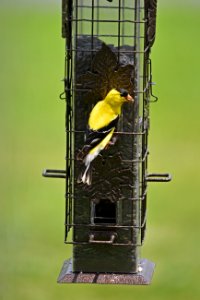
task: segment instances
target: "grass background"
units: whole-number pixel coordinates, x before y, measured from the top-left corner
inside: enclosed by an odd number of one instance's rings
[[[71,249],[63,243],[64,229],[64,181],[43,179],[41,173],[43,168],[64,168],[65,146],[64,117],[66,104],[57,98],[63,87],[62,79],[64,72],[64,41],[61,37],[61,27],[60,4],[50,1],[45,4],[28,2],[22,6],[21,2],[8,4],[3,0],[1,4],[0,17],[0,91],[1,173],[0,261],[0,300],[14,300],[96,299],[146,299],[195,300],[200,298],[199,272],[200,268],[199,251],[200,242],[199,233],[199,166],[199,138],[200,126],[199,117],[200,101],[199,97],[200,7],[197,2],[193,1],[178,5],[181,1],[169,1],[168,4],[159,3],[158,8],[157,31],[156,41],[152,51],[153,69],[153,78],[157,85],[154,89],[154,93],[159,96],[159,102],[151,106],[151,117],[149,171],[163,172],[167,171],[173,174],[173,181],[168,184],[149,184],[148,230],[145,244],[141,255],[157,263],[152,285],[147,287],[120,286],[70,285],[57,285],[56,280],[64,259],[70,257]]]

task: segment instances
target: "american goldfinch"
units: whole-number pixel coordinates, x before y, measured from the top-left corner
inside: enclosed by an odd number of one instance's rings
[[[100,101],[95,105],[90,114],[88,122],[88,132],[85,144],[78,154],[77,157],[78,160],[82,160],[84,164],[84,171],[79,174],[78,181],[91,186],[91,163],[107,145],[112,144],[111,140],[115,131],[116,131],[118,121],[121,114],[121,109],[124,102],[133,102],[133,98],[129,94],[127,90],[123,89],[115,90],[117,89],[111,89],[104,99]]]

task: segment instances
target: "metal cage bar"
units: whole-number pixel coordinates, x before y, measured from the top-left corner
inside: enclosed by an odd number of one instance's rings
[[[72,121],[73,108],[72,87],[73,60],[72,45],[72,24],[71,20],[72,20],[73,9],[71,1],[65,1],[65,30],[67,35],[66,44],[65,68],[65,81],[64,79],[65,87],[66,111],[65,123],[66,131],[66,157],[70,159],[66,159],[66,192],[65,196],[66,200],[65,215],[65,222],[69,224],[72,223],[72,203],[73,185],[72,181],[73,169],[72,151],[73,151],[72,147],[72,136],[73,124],[72,126],[73,119]],[[69,231],[72,226],[68,225],[65,231],[65,241]]]

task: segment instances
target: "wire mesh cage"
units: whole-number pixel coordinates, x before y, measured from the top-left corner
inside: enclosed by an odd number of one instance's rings
[[[44,176],[53,177],[62,177],[66,179],[65,243],[73,244],[72,272],[111,272],[137,274],[141,264],[140,249],[144,239],[146,226],[147,186],[148,181],[170,181],[170,174],[149,174],[147,169],[148,163],[148,141],[150,104],[157,101],[157,97],[152,92],[152,65],[150,57],[151,48],[155,39],[156,17],[157,0],[107,0],[62,0],[62,35],[66,40],[66,45],[64,91],[59,97],[66,100],[66,171],[46,170]],[[88,117],[95,104],[100,100],[104,99],[108,92],[113,88],[117,89],[122,88],[127,90],[134,99],[134,103],[124,105],[123,111],[119,120],[116,134],[117,138],[116,144],[103,151],[94,161],[92,165],[92,183],[89,187],[76,181],[81,167],[80,162],[77,158],[77,153],[84,143],[85,139]],[[72,234],[69,238],[69,233],[72,228]]]

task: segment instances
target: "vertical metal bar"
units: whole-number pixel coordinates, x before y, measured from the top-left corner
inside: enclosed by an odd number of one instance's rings
[[[144,156],[144,154],[147,150],[148,140],[148,132],[147,123],[149,122],[148,119],[149,112],[148,111],[149,109],[147,101],[148,94],[148,90],[144,93],[143,98],[143,130],[145,130],[145,134],[142,137],[142,156]],[[147,198],[147,194],[145,194],[141,207],[141,225],[143,225],[141,235],[141,243],[142,241],[143,243],[146,226],[146,208]],[[148,165],[148,155],[145,160],[142,163],[142,192],[143,194],[147,187],[147,183],[145,179]],[[146,57],[145,55],[144,62],[144,80],[143,87],[145,87],[147,83],[148,77],[148,69]]]
[[[143,95],[143,122],[142,126],[145,133],[142,138],[142,156],[147,150],[148,141],[149,111],[149,89],[148,87]],[[146,218],[147,198],[147,194],[145,194],[141,207],[141,223],[142,227],[141,234],[141,243],[143,242],[145,234],[146,226]],[[149,51],[148,51],[144,53],[143,72],[143,89],[146,87],[149,79]],[[148,157],[146,157],[142,164],[142,192],[143,194],[147,187],[146,176],[148,164]],[[147,24],[145,24],[144,33],[145,38],[144,45],[144,49],[146,46],[146,40]],[[146,20],[148,18],[146,6],[145,4],[144,7],[144,16]],[[146,4],[146,1],[144,1],[145,3]]]
[[[73,5],[72,1],[68,1],[67,4],[66,27],[66,47],[65,70],[65,82],[66,104],[66,114],[65,118],[66,136],[66,173],[67,171],[66,178],[66,192],[65,199],[66,197],[65,212],[65,218],[66,224],[69,224],[70,209],[71,201],[70,197],[72,196],[70,195],[71,189],[71,159],[67,159],[72,157],[71,156],[71,116],[72,112],[71,101],[71,95],[72,73],[72,5]],[[65,241],[69,230],[69,226],[66,226],[65,231]]]
[[[80,9],[79,7],[80,13],[80,18],[82,21],[83,17],[83,0],[79,0],[80,4]],[[83,33],[84,29],[84,27],[83,22],[80,22],[79,25],[80,25],[79,28],[79,33]],[[77,7],[77,4],[76,5]]]
[[[122,19],[124,22],[125,16],[125,0],[122,0],[122,10],[121,8],[122,14]],[[122,45],[124,45],[125,39],[124,37],[125,33],[125,22],[124,25],[122,27]]]
[[[77,41],[78,27],[78,20],[77,22],[78,18],[79,11],[78,8],[78,0],[76,0],[75,5],[75,17],[76,21],[75,22],[75,35],[74,39],[75,37],[74,43],[75,41],[75,48],[77,48]],[[82,13],[82,8],[81,10],[81,15]],[[82,19],[82,16],[81,17]]]
[[[134,59],[135,77],[134,88],[136,92],[135,95],[134,113],[133,124],[133,132],[139,132],[140,128],[139,120],[140,104],[140,95],[138,92],[140,89],[140,33],[140,0],[135,0],[135,13],[134,20],[135,18],[134,36],[135,52]],[[138,199],[140,195],[140,168],[138,162],[134,162],[133,165],[134,180],[133,181],[133,193],[132,197]],[[133,204],[133,225],[138,227],[139,223],[139,201],[134,201]],[[139,156],[139,136],[136,134],[133,138],[133,160],[137,161]],[[135,227],[133,230],[133,243],[137,245],[138,237],[138,231]],[[138,264],[138,249],[136,249],[136,264]]]
[[[119,0],[118,9],[118,22],[119,20],[118,25],[118,61],[119,63],[120,53],[120,44],[121,36],[120,38],[121,34],[121,21],[120,23],[121,19],[121,0]]]
[[[92,7],[91,22],[91,49],[92,51],[94,47],[93,42],[94,44],[93,38],[94,40],[94,0],[92,0]],[[91,52],[91,56],[92,60],[91,58],[91,64],[92,62],[94,53],[93,55],[93,51]]]
[[[97,0],[97,20],[99,20],[99,9],[100,11],[99,6],[99,0]],[[96,27],[97,32],[96,33],[98,37],[99,33],[99,22],[96,22],[97,29]]]

